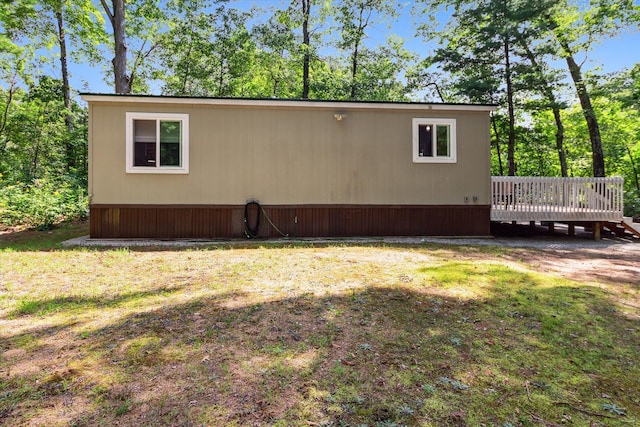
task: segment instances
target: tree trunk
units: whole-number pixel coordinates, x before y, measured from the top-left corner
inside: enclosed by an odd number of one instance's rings
[[[444,103],[445,101],[445,99],[437,83],[435,82],[430,82],[425,85],[425,87],[434,86],[435,89],[439,97],[441,102]]]
[[[352,78],[350,94],[350,99],[356,99],[356,82],[357,72],[358,60],[359,38],[355,43],[354,50],[352,54]]]
[[[67,172],[75,167],[75,163],[74,148],[72,140],[72,134],[74,129],[71,111],[70,86],[69,82],[67,56],[67,50],[64,24],[62,8],[62,4],[59,3],[55,12],[58,30],[58,38],[60,49],[60,59],[62,74],[64,104],[65,110],[65,124],[68,134],[65,143],[66,166]]]
[[[7,91],[7,99],[0,122],[0,158],[4,158],[5,153],[8,141],[7,137],[3,137],[3,135],[9,120],[9,113],[15,92],[17,91],[17,83],[16,76],[15,74]],[[16,72],[17,75],[17,69]]]
[[[303,36],[303,47],[304,51],[303,62],[303,84],[302,99],[308,99],[309,95],[310,77],[309,79],[310,57],[310,36],[308,28],[310,14],[311,0],[301,0],[302,4],[303,18],[302,26]]]
[[[276,77],[272,75],[273,83],[272,97],[277,98],[277,94],[279,83],[279,79]]]
[[[186,54],[187,59],[183,77],[182,82],[181,94],[182,96],[186,95],[188,81],[190,72],[191,54],[193,43],[191,39],[189,45],[187,52],[187,56]]]
[[[500,176],[504,176],[504,173],[502,160],[500,146],[499,137],[499,133],[494,115],[491,116],[491,121],[494,132],[494,133],[496,140],[496,148],[499,164],[499,172]]]
[[[373,6],[368,2],[359,5],[358,25],[355,32],[354,47],[351,58],[352,62],[352,78],[350,94],[350,99],[356,99],[357,91],[357,85],[356,78],[357,80],[358,59],[360,42],[362,41],[365,35],[365,30],[369,24],[369,21],[373,12]],[[367,7],[371,8],[367,12],[365,18],[365,12]]]
[[[605,169],[603,149],[599,127],[596,116],[591,103],[590,97],[581,73],[581,69],[575,60],[569,46],[566,42],[560,41],[561,46],[566,56],[566,61],[577,92],[588,128],[591,142],[592,152],[593,173],[594,177],[605,177]]]
[[[512,82],[510,56],[510,41],[505,36],[504,43],[505,65],[505,72],[509,119],[508,140],[508,149],[507,153],[508,171],[508,176],[515,176],[516,171],[515,158],[515,117]]]
[[[39,164],[40,151],[40,147],[43,136],[43,132],[41,124],[41,116],[47,108],[46,103],[43,110],[39,111],[36,119],[33,125],[34,130],[37,132],[37,137],[33,140],[34,145],[32,147],[32,161],[27,172],[28,174],[28,182],[31,182],[38,177],[37,172]]]
[[[224,92],[225,88],[224,81],[224,71],[225,63],[224,50],[221,54],[219,64],[220,68],[220,72],[218,82],[218,96],[227,96]]]
[[[568,177],[568,169],[567,165],[566,154],[563,146],[564,136],[564,126],[561,118],[560,109],[555,103],[552,109],[557,128],[556,133],[556,146],[558,153],[561,170],[561,177]],[[555,102],[555,97],[553,97],[553,102]]]
[[[115,55],[112,61],[114,72],[115,92],[119,94],[127,94],[131,93],[131,80],[127,73],[127,51],[125,29],[125,0],[112,0],[112,4],[113,10],[110,9],[105,0],[100,1],[113,27],[114,47]]]

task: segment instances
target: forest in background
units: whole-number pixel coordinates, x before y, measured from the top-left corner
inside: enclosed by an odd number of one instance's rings
[[[640,7],[631,0],[426,0],[411,2],[392,0],[293,0],[271,1],[187,0],[0,0],[0,224],[47,228],[59,221],[87,214],[87,110],[76,94],[84,88],[71,87],[69,64],[90,64],[101,68],[114,93],[156,93],[165,95],[263,98],[490,103],[500,105],[491,118],[492,174],[497,175],[542,176],[624,176],[626,215],[640,215],[640,64],[608,74],[586,68],[587,55],[600,43],[621,33],[640,30]],[[426,53],[409,50],[404,40],[392,32],[402,7],[409,8],[417,39],[437,45]]]

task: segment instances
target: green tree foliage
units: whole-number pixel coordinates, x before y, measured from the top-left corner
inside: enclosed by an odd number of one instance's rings
[[[84,218],[87,212],[88,198],[85,189],[68,182],[52,182],[46,179],[34,181],[28,185],[21,183],[4,185],[2,177],[0,175],[0,224],[10,226],[25,226],[42,230],[50,228],[59,222]]]
[[[403,42],[399,37],[389,37],[386,43],[376,47],[368,47],[366,43],[369,31],[377,25],[383,24],[389,26],[396,20],[398,15],[395,2],[384,0],[339,0],[334,7],[335,13],[335,19],[340,36],[337,46],[345,53],[345,66],[349,71],[349,77],[345,88],[347,95],[343,95],[339,99],[366,100],[402,100],[407,93],[405,84],[400,82],[400,78],[404,70],[408,68],[413,56],[404,49]]]
[[[582,66],[576,59],[576,53],[586,53],[592,48],[594,41],[600,41],[620,32],[621,26],[640,22],[640,6],[635,6],[632,0],[600,0],[589,2],[589,6],[573,4],[567,0],[557,2],[550,8],[544,19],[556,42],[558,55],[565,59],[571,77],[575,86],[576,91],[588,129],[591,146],[593,176],[605,177],[605,162],[601,135],[597,115],[591,101],[591,97],[584,79]]]
[[[604,142],[606,167],[615,174],[625,177],[626,196],[625,200],[629,214],[640,213],[640,73],[640,64],[636,64],[633,68],[602,77],[594,82],[592,92],[595,99],[595,107],[601,116],[602,136]]]
[[[86,215],[86,196],[87,158],[86,147],[87,129],[86,110],[73,101],[70,110],[65,107],[62,81],[46,76],[40,76],[25,89],[15,89],[12,95],[9,108],[4,104],[7,117],[6,125],[2,133],[2,155],[0,159],[0,223],[7,225],[23,224],[34,227],[48,227],[60,220]],[[75,167],[69,170],[67,163],[68,157],[68,140],[73,140],[72,149]],[[70,114],[74,130],[70,133],[66,125],[66,119]],[[3,89],[0,94],[6,102],[9,98],[7,91]]]
[[[203,2],[196,0],[194,1],[175,1],[167,3],[167,7],[174,13],[174,19],[169,22],[169,29],[161,38],[158,56],[159,62],[162,66],[160,70],[155,71],[153,75],[155,79],[164,82],[162,90],[167,95],[180,95],[203,96],[209,93],[209,80],[212,72],[210,63],[213,52],[213,47],[209,37],[213,31],[212,16],[202,10]]]
[[[255,45],[245,24],[251,15],[247,12],[240,12],[232,9],[226,10],[220,6],[216,11],[214,25],[215,30],[213,34],[213,57],[209,59],[214,63],[213,73],[214,91],[214,96],[252,96],[252,72],[254,68],[256,50]]]
[[[617,72],[607,76],[603,76],[597,83],[595,96],[601,96],[605,94],[620,102],[626,108],[632,108],[640,112],[640,63],[637,63],[630,69]]]
[[[70,112],[75,130],[70,134],[64,123],[68,112],[64,105],[62,81],[46,76],[41,76],[25,90],[20,89],[14,92],[7,114],[7,123],[3,135],[3,155],[0,164],[0,171],[7,182],[30,182],[37,179],[49,178],[64,175],[80,182],[86,182],[86,111],[74,102]],[[70,138],[77,140],[73,145],[74,163],[79,166],[71,171],[71,175],[66,175],[67,167],[67,154],[65,141]]]
[[[0,53],[4,54],[9,53],[15,54],[22,49],[16,41],[20,32],[24,31],[29,21],[35,18],[35,7],[36,0],[0,0],[0,21],[3,31],[0,32]]]
[[[363,49],[360,56],[360,69],[356,82],[356,93],[360,94],[358,98],[362,100],[393,101],[406,101],[410,99],[410,89],[403,80],[405,70],[409,69],[411,65],[415,60],[415,55],[405,49],[403,40],[396,36],[390,36],[385,43],[373,49]]]
[[[516,143],[516,110],[530,86],[525,84],[524,75],[531,72],[531,64],[527,65],[517,48],[530,45],[535,38],[537,31],[529,24],[547,10],[551,2],[534,0],[485,0],[477,1],[455,0],[450,2],[455,12],[447,27],[438,34],[442,41],[442,47],[437,49],[432,59],[434,63],[440,64],[443,70],[454,75],[453,86],[458,94],[474,102],[496,102],[506,106],[507,112],[508,126],[503,133],[496,134],[496,147],[500,142],[499,136],[506,135],[508,175],[516,175],[515,147]]]
[[[564,126],[561,113],[562,109],[566,108],[566,104],[559,99],[558,92],[564,89],[564,85],[561,80],[562,75],[547,64],[546,59],[553,51],[548,42],[541,42],[532,46],[527,38],[517,35],[517,48],[520,52],[520,55],[528,61],[529,67],[523,67],[520,77],[524,86],[530,89],[531,95],[524,100],[524,105],[525,110],[535,114],[541,110],[551,110],[554,118],[555,126],[554,132],[555,146],[559,161],[560,175],[564,177],[568,177],[568,169],[564,141]]]
[[[250,14],[220,5],[212,12],[204,12],[202,1],[177,1],[172,6],[176,13],[174,21],[168,23],[170,28],[161,41],[159,57],[162,70],[155,73],[156,78],[165,82],[162,92],[174,95],[213,96],[227,97],[254,96],[259,89],[260,82],[254,82],[253,75],[256,59],[256,46],[246,25]]]
[[[160,91],[166,95],[396,101],[435,99],[447,102],[498,103],[499,109],[492,117],[492,171],[497,174],[583,176],[604,174],[625,176],[627,213],[640,212],[640,65],[607,76],[588,71],[584,64],[594,45],[623,31],[638,31],[640,8],[630,0],[422,0],[422,8],[415,8],[416,26],[436,47],[419,53],[409,52],[401,38],[391,33],[404,3],[397,0],[282,0],[278,2],[236,2],[225,0],[0,0],[0,203],[7,219],[21,209],[36,213],[44,204],[72,206],[42,195],[45,190],[83,203],[87,176],[87,111],[78,104],[70,70],[75,62],[101,65],[117,93],[146,93]],[[64,213],[49,216],[31,213],[32,218],[62,218]],[[51,219],[25,220],[31,224]]]
[[[304,61],[303,57],[309,49],[308,45],[299,50],[294,30],[295,22],[295,10],[289,9],[281,11],[276,11],[267,22],[254,26],[252,34],[257,46],[256,61],[259,71],[256,76],[259,96],[279,98],[295,98],[299,96],[303,78],[302,74],[298,72],[299,64]],[[301,57],[299,52],[304,49]],[[308,88],[305,94],[308,98]]]
[[[76,196],[75,202],[85,205],[80,211],[86,212],[86,194],[87,168],[87,135],[86,112],[72,97],[68,69],[68,60],[96,61],[99,56],[97,47],[103,39],[101,16],[89,0],[50,0],[34,1],[22,0],[4,5],[0,13],[0,24],[3,28],[0,55],[3,59],[0,71],[0,200],[0,222],[11,224],[21,221],[30,226],[47,226],[65,216],[66,209],[73,205],[68,198]],[[43,64],[59,71],[57,76],[38,74]],[[66,202],[54,203],[54,198],[45,197],[48,191],[62,197]],[[61,208],[55,215],[56,206]]]
[[[72,105],[68,66],[70,56],[80,61],[86,60],[95,61],[98,56],[97,44],[105,40],[102,30],[102,17],[89,0],[43,0],[38,2],[32,1],[18,1],[12,18],[2,21],[16,45],[29,46],[29,48],[15,49],[5,53],[17,60],[19,65],[24,71],[24,62],[31,58],[36,49],[46,50],[52,53],[43,59],[60,71],[59,77],[62,83],[62,93],[65,111],[64,120],[67,131],[62,141],[65,148],[65,166],[67,174],[77,168],[76,144]],[[17,84],[16,76],[10,80],[8,96],[10,97]],[[30,84],[33,77],[22,72],[26,84]],[[23,57],[16,57],[16,52],[20,52]],[[72,46],[73,55],[67,54]],[[4,106],[10,108],[11,101]],[[32,37],[35,33],[39,37]]]

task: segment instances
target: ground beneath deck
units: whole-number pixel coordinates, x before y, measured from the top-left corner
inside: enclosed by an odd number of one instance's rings
[[[501,243],[508,245],[518,242],[522,248],[538,248],[542,251],[519,250],[526,261],[533,265],[537,265],[540,272],[558,273],[565,277],[580,280],[611,280],[630,283],[640,283],[640,240],[631,236],[619,237],[612,233],[605,232],[601,241],[593,241],[593,233],[581,227],[576,227],[574,236],[569,238],[567,225],[556,223],[554,231],[549,231],[548,227],[537,224],[533,227],[528,224],[492,223],[492,233],[496,238],[496,244]]]

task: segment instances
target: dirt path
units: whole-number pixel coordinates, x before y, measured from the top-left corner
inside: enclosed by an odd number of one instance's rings
[[[567,278],[583,281],[601,281],[611,283],[634,283],[640,285],[640,244],[631,243],[611,247],[572,249],[514,249],[510,257],[524,262],[538,271],[556,273]]]

